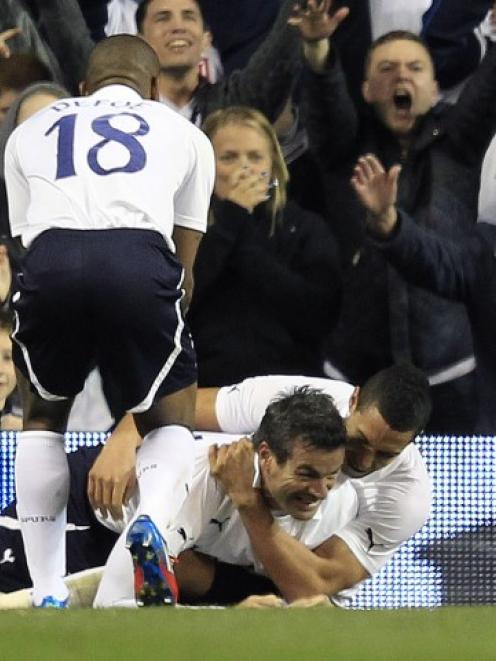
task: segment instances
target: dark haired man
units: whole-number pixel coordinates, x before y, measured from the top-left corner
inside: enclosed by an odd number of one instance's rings
[[[379,571],[400,545],[414,534],[427,519],[431,500],[430,482],[420,454],[411,440],[425,424],[430,411],[430,398],[426,378],[411,366],[395,366],[381,372],[360,390],[346,383],[309,377],[274,376],[253,378],[231,387],[200,389],[197,401],[197,424],[213,430],[228,429],[239,434],[255,430],[255,441],[264,466],[264,484],[271,489],[261,492],[253,481],[253,444],[245,440],[237,443],[204,433],[198,445],[198,479],[209,484],[205,446],[213,442],[227,444],[210,451],[210,468],[222,490],[229,498],[229,517],[236,505],[236,525],[242,522],[243,528],[232,537],[226,536],[227,516],[213,514],[210,520],[196,520],[194,513],[188,515],[195,523],[193,539],[200,529],[204,531],[194,549],[184,551],[175,570],[183,598],[204,603],[233,604],[251,594],[277,591],[289,601],[325,593],[338,605],[347,605],[360,582]],[[330,492],[332,506],[325,539],[320,536],[327,519],[315,511],[318,492],[323,492],[322,472],[309,466],[301,447],[287,458],[288,437],[322,438],[325,444],[339,432],[334,409],[325,397],[330,396],[344,418],[348,438],[342,476],[338,479],[339,487]],[[115,551],[97,603],[105,605],[132,598],[128,581],[133,569],[122,538]],[[306,543],[299,535],[300,525],[290,526],[278,510],[288,511],[299,521],[312,516],[308,522],[320,534]],[[335,528],[335,499],[345,484],[354,491],[345,498],[339,528]],[[178,550],[189,547],[185,529],[180,536],[175,535],[169,540]],[[302,483],[313,484],[312,493],[293,492],[294,476]],[[197,507],[199,484],[194,482],[194,500],[187,500],[197,513],[204,510]],[[116,530],[116,519],[96,513],[100,521]],[[127,519],[135,505],[131,504],[124,512]],[[272,579],[253,573],[253,567]],[[269,453],[265,442],[269,436],[271,449]],[[330,426],[321,416],[329,414]],[[80,503],[81,493],[72,496]]]
[[[197,0],[142,0],[136,14],[139,34],[154,48],[160,61],[159,92],[161,101],[170,105],[199,126],[209,113],[219,108],[235,104],[255,107],[272,120],[278,116],[291,92],[295,79],[301,68],[301,36],[288,22],[295,3],[291,0],[284,0],[272,30],[243,70],[233,72],[228,78],[214,85],[201,79],[199,67],[202,51],[207,42],[208,34]],[[84,19],[75,0],[36,0],[54,50],[76,78],[92,44]]]
[[[269,576],[272,570],[277,573],[277,586],[284,594],[289,593],[295,599],[321,593],[333,596],[334,603],[346,605],[353,594],[357,584],[378,572],[402,544],[418,531],[428,517],[431,501],[431,486],[425,465],[413,439],[426,426],[431,410],[431,402],[427,380],[421,371],[410,365],[396,365],[381,371],[360,388],[341,382],[310,377],[280,376],[254,377],[235,385],[218,388],[200,389],[197,403],[196,424],[206,429],[231,433],[246,433],[257,428],[266,408],[273,398],[297,386],[307,385],[321,390],[331,396],[345,421],[347,441],[343,471],[357,493],[359,506],[357,516],[322,544],[316,555],[289,541],[287,536],[279,532],[270,513],[247,484],[237,498],[246,504],[241,515],[252,542]],[[240,489],[228,474],[227,481],[235,492]],[[214,580],[221,584],[223,567]]]
[[[357,514],[357,497],[351,486],[338,478],[343,461],[346,436],[345,426],[330,396],[305,386],[290,390],[269,405],[252,440],[244,439],[238,442],[219,446],[197,443],[195,473],[188,498],[166,533],[168,546],[175,556],[189,547],[225,563],[254,567],[257,573],[267,573],[289,602],[295,598],[295,590],[279,582],[277,569],[263,570],[264,563],[244,521],[242,500],[247,490],[256,495],[289,537],[294,537],[310,554]],[[96,599],[96,606],[122,605],[133,598],[132,566],[122,536],[110,555]],[[213,576],[207,570],[203,576],[185,569],[180,580],[182,588],[207,600],[216,600],[218,587],[211,584]],[[232,595],[240,587],[233,585],[229,588]]]
[[[201,79],[198,65],[203,51],[208,43],[208,33],[202,14],[200,4],[197,0],[141,0],[136,15],[137,30],[157,53],[161,66],[159,84],[160,98],[199,125],[211,111],[230,105],[247,105],[257,108],[273,121],[279,114],[291,91],[296,76],[300,69],[301,46],[298,32],[287,23],[295,2],[281,2],[281,10],[272,30],[244,69],[231,73],[225,80],[212,85]]]
[[[234,603],[253,593],[276,589],[257,560],[233,500],[226,497],[219,477],[224,483],[229,473],[238,485],[255,486],[257,493],[286,532],[311,549],[357,515],[357,498],[353,488],[338,475],[344,456],[345,426],[330,396],[308,387],[291,389],[287,396],[280,397],[269,406],[253,440],[225,434],[196,434],[195,455],[195,476],[187,500],[167,532],[170,549],[177,553],[192,546],[217,559],[213,564],[204,555],[188,551],[182,553],[176,569],[182,601],[200,600],[205,603]],[[106,561],[112,539],[112,531],[122,531],[124,523],[96,514],[103,526],[96,523],[84,489],[89,468],[98,448],[85,448],[69,456],[72,477],[71,488],[68,561],[73,573]],[[22,543],[16,531],[17,523],[12,505],[3,512],[0,548],[11,560],[0,567],[0,588],[8,591],[28,585]],[[122,536],[111,558],[96,603],[107,606],[125,601],[134,602],[132,586],[132,564]],[[102,571],[95,570],[70,577],[68,584],[79,593],[84,592],[83,601],[73,593],[75,605],[91,605]],[[31,601],[26,591],[0,600],[0,607],[30,607]],[[253,568],[242,579],[232,562]],[[135,498],[125,510],[126,517],[131,517],[137,503]],[[234,570],[236,580],[230,582],[229,577]]]
[[[477,429],[480,434],[494,434],[496,430],[496,345],[494,338],[496,327],[496,271],[495,248],[496,238],[494,226],[478,222],[472,234],[461,244],[446,241],[419,227],[396,205],[397,185],[399,166],[394,166],[387,172],[375,156],[368,154],[359,160],[352,183],[362,203],[368,211],[367,222],[375,244],[404,276],[414,284],[425,287],[439,294],[464,302],[467,307],[473,331],[477,362],[478,408]]]
[[[323,16],[319,40],[304,45],[307,64],[306,87],[308,94],[308,131],[327,177],[327,186],[335,225],[348,266],[341,316],[328,341],[326,371],[328,375],[362,383],[384,365],[403,360],[413,362],[425,371],[432,386],[433,408],[430,431],[468,433],[474,430],[476,410],[474,360],[469,320],[464,307],[409,285],[376,248],[364,242],[365,212],[357,200],[349,182],[357,159],[363,153],[375,153],[387,169],[395,163],[402,163],[398,195],[400,206],[418,223],[459,242],[477,218],[477,197],[482,159],[496,126],[494,114],[496,51],[491,48],[454,107],[438,104],[433,64],[428,50],[412,32],[392,32],[372,44],[363,86],[366,107],[361,110],[352,103],[334,44],[330,22]]]

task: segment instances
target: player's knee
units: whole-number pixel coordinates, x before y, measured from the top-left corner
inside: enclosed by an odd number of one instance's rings
[[[24,412],[24,418],[23,429],[26,431],[53,431],[62,433],[66,431],[68,417],[73,400],[68,400],[53,402],[46,401],[37,396],[33,396],[28,407]]]
[[[183,426],[193,431],[194,425],[195,404],[196,396],[196,384],[171,394],[164,396],[156,401],[147,412],[135,414],[135,422],[139,432],[143,437],[152,430],[162,427],[172,425]]]

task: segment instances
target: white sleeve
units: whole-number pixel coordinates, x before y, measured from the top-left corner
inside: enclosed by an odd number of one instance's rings
[[[30,199],[28,183],[20,167],[17,155],[17,139],[18,133],[16,130],[10,137],[7,143],[5,153],[5,179],[8,202],[8,206],[9,220],[12,236],[19,236],[23,231],[27,225],[27,215]]]
[[[429,516],[432,498],[432,492],[429,478],[426,473],[419,478],[406,479],[379,485],[373,508],[360,507],[358,516],[336,534],[344,541],[358,560],[371,576],[378,572],[402,544],[413,536],[425,523]]]
[[[174,196],[174,225],[202,232],[206,232],[208,212],[215,179],[215,164],[213,150],[209,139],[196,128],[190,127],[195,130],[191,137],[190,147],[191,151],[189,171],[183,183]]]
[[[276,375],[249,378],[235,385],[222,387],[217,394],[215,408],[216,417],[221,431],[232,433],[252,433],[257,430],[267,407],[273,400],[292,391],[296,387],[307,385],[320,390],[333,397],[334,401],[342,417],[348,414],[349,402],[354,387],[346,383],[322,378],[300,376]]]

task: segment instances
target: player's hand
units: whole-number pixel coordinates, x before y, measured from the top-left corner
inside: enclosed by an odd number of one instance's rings
[[[306,597],[295,600],[288,604],[288,608],[303,608],[326,607],[324,608],[334,607],[334,604],[330,600],[325,594],[321,594],[310,597]]]
[[[284,599],[274,594],[266,595],[251,595],[236,605],[236,608],[265,609],[272,608],[308,608],[323,607],[327,608],[334,606],[327,596],[323,594],[304,598],[298,599],[288,604]]]
[[[11,53],[10,49],[7,43],[8,41],[18,35],[22,32],[20,28],[15,27],[15,28],[8,29],[0,33],[0,57],[6,58],[6,59],[10,57]]]
[[[385,170],[380,161],[372,154],[360,157],[355,168],[351,183],[360,201],[368,213],[367,221],[371,230],[376,233],[386,236],[392,232],[397,222],[397,213],[396,208],[398,181],[402,166],[396,165],[392,166],[389,171]]]
[[[288,20],[288,24],[298,27],[304,41],[309,42],[315,42],[326,39],[332,36],[339,26],[349,14],[349,8],[345,7],[333,11],[333,0],[307,0],[304,2],[300,1],[294,6],[292,14]]]
[[[266,595],[251,595],[236,605],[235,608],[248,609],[258,609],[279,608],[283,608],[287,606],[286,602],[280,597],[274,594],[270,594]]]
[[[88,475],[87,493],[91,505],[94,510],[99,509],[103,517],[111,516],[115,521],[123,518],[123,507],[133,494],[136,487],[136,445],[127,443],[112,443],[110,438],[94,463]]]
[[[254,449],[251,440],[247,438],[243,438],[238,441],[228,445],[213,445],[209,449],[210,472],[236,506],[248,505],[256,500],[258,491],[253,487],[254,475]]]
[[[229,180],[229,188],[225,196],[226,199],[244,208],[251,214],[254,208],[262,202],[268,199],[269,183],[269,173],[255,172],[249,168],[243,167],[232,173]]]

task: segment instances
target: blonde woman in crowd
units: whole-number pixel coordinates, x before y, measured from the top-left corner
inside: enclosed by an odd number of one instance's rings
[[[319,374],[321,339],[329,330],[340,301],[341,282],[333,238],[322,218],[302,209],[286,197],[288,174],[276,135],[267,119],[255,109],[234,106],[213,113],[207,119],[203,128],[212,141],[216,160],[216,179],[210,213],[210,225],[199,249],[195,265],[195,290],[190,317],[199,363],[199,384],[205,386],[229,384],[246,377],[271,373]]]

